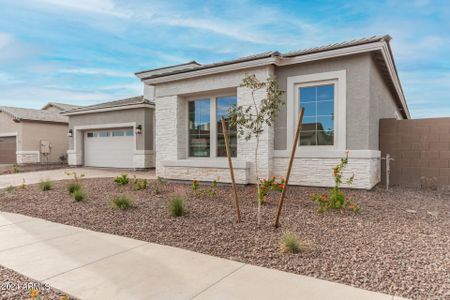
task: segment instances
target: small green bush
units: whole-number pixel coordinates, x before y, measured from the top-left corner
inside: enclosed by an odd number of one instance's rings
[[[74,194],[77,191],[81,190],[81,185],[78,183],[72,182],[67,185],[67,189],[70,194]]]
[[[282,237],[281,246],[281,251],[284,253],[291,253],[293,254],[298,253],[303,251],[305,246],[303,242],[298,239],[298,238],[294,233],[290,232],[284,232]]]
[[[113,207],[123,210],[126,210],[132,207],[133,207],[133,203],[131,199],[127,196],[123,195],[119,196],[114,197],[112,201]]]
[[[127,174],[122,174],[121,176],[117,176],[114,180],[115,183],[119,185],[127,185],[129,183],[129,179]]]
[[[51,190],[53,185],[52,181],[48,180],[44,180],[40,182],[40,189],[43,191],[47,191]]]
[[[143,179],[134,177],[133,185],[135,190],[143,190],[147,188],[148,184],[148,183],[147,179]]]
[[[5,192],[12,193],[16,190],[14,186],[11,185],[9,186],[5,189],[7,191]]]
[[[86,195],[84,191],[80,188],[75,190],[74,191],[72,194],[75,201],[78,202],[85,201],[86,199]]]
[[[170,215],[174,217],[179,217],[184,215],[185,213],[185,203],[184,199],[180,196],[174,196],[170,201],[168,207]]]

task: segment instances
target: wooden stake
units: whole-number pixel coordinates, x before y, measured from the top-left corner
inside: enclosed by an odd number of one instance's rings
[[[230,173],[232,184],[234,201],[236,209],[237,215],[237,222],[239,223],[241,222],[241,218],[239,204],[234,174],[233,166],[231,157],[231,153],[230,146],[228,138],[228,132],[225,121],[225,117],[224,119],[223,115],[221,120],[223,131],[226,148],[227,155]]]
[[[278,208],[276,217],[275,224],[274,224],[276,228],[279,227],[279,220],[281,213],[282,208],[284,201],[285,195],[287,188],[291,171],[297,147],[297,145],[300,135],[302,127],[302,122],[304,111],[304,107],[302,107],[302,109],[299,115],[298,122],[298,123],[295,136],[292,146],[291,154],[288,167],[284,185],[284,187],[281,194]]]

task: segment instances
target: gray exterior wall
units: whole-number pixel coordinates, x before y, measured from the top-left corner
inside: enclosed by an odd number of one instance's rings
[[[395,118],[397,113],[400,118],[402,115],[399,111],[394,99],[394,96],[386,83],[385,79],[382,78],[380,71],[374,60],[370,60],[370,98],[369,131],[369,149],[378,150],[379,148],[379,121],[383,118]]]
[[[276,68],[275,73],[281,89],[286,91],[287,77],[334,71],[347,70],[346,134],[347,149],[354,150],[378,150],[378,126],[380,118],[395,117],[395,113],[396,107],[393,96],[382,78],[378,69],[370,54],[365,52],[365,54],[342,57],[331,59]],[[286,150],[286,131],[287,115],[286,106],[283,106],[278,115],[275,125],[275,135],[274,144],[275,150]],[[286,101],[286,95],[285,93],[282,100]]]
[[[371,59],[369,54],[357,55],[294,65],[276,68],[275,73],[281,89],[286,91],[287,86],[287,77],[343,70],[347,70],[347,127],[346,132],[347,148],[354,150],[369,150],[369,117],[370,79],[369,74]],[[283,106],[279,114],[275,123],[275,150],[286,150],[286,128],[287,118],[286,106]],[[283,97],[286,102],[286,92]]]
[[[69,116],[69,128],[72,129],[76,126],[95,125],[136,122],[137,125],[141,124],[143,128],[143,134],[138,135],[136,136],[137,150],[153,150],[153,128],[152,124],[153,116],[153,109],[149,108],[137,108],[135,109],[129,109],[105,112],[92,113],[80,115],[75,115]],[[73,150],[74,144],[73,142],[74,138],[69,138],[69,150]]]

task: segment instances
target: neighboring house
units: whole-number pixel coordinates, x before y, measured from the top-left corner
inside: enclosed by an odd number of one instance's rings
[[[313,186],[333,186],[332,169],[349,149],[349,164],[345,173],[355,173],[354,188],[370,189],[380,181],[379,119],[389,117],[406,118],[410,117],[389,44],[390,36],[376,36],[367,38],[289,53],[268,52],[234,60],[204,65],[195,62],[136,73],[144,84],[144,97],[156,103],[156,174],[164,178],[183,180],[230,181],[223,138],[219,124],[220,119],[231,105],[249,105],[253,102],[248,89],[240,86],[245,74],[255,74],[260,81],[274,75],[277,79],[281,89],[285,90],[284,99],[285,105],[279,112],[274,126],[266,130],[261,139],[259,157],[260,176],[266,178],[272,176],[285,176],[300,107],[305,106],[304,127],[293,167],[290,183]],[[231,130],[230,136],[237,182],[244,183],[255,183],[254,140],[247,141],[236,136],[236,130]],[[260,91],[255,95],[258,102],[265,97],[265,91]]]
[[[154,153],[153,149],[154,141],[154,104],[147,100],[142,96],[138,96],[74,109],[66,111],[62,114],[69,117],[69,139],[68,164],[74,166],[86,166],[141,169],[154,167]]]
[[[75,108],[75,106],[64,104],[49,103],[40,110],[23,108],[0,106],[0,164],[9,164],[16,163],[20,164],[33,163],[53,163],[60,162],[60,157],[66,154],[68,147],[67,135],[68,125],[68,118],[60,114],[61,111],[69,107]]]

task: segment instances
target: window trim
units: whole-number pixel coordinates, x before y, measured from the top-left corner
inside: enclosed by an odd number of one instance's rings
[[[320,150],[346,150],[346,70],[339,70],[341,71],[328,72],[305,75],[295,76],[287,78],[287,128],[286,132],[287,136],[287,149],[291,149],[296,128],[298,122],[299,106],[300,108],[299,97],[299,88],[302,87],[322,85],[333,83],[334,85],[334,118],[334,145],[300,146],[298,146],[302,153],[305,152],[314,152]]]
[[[296,104],[296,116],[300,111],[300,89],[306,87],[315,87],[327,85],[333,85],[333,104],[334,108],[333,133],[334,136],[333,141],[333,145],[307,145],[299,146],[302,150],[307,148],[316,147],[320,147],[320,149],[335,149],[334,145],[336,144],[336,134],[337,120],[336,115],[337,111],[336,108],[336,104],[337,92],[336,94],[337,86],[337,80],[326,80],[318,82],[311,82],[295,84],[295,90],[296,88],[295,94]],[[298,116],[295,122],[295,127],[298,121]]]
[[[195,160],[214,159],[227,159],[227,157],[221,157],[217,156],[217,138],[218,140],[217,131],[217,98],[234,96],[238,100],[237,93],[227,92],[229,93],[211,94],[202,95],[187,97],[185,98],[186,116],[186,150],[185,152],[186,158]],[[204,100],[208,99],[209,97],[210,103],[210,156],[200,157],[196,157],[190,156],[189,149],[189,102],[200,100]]]

